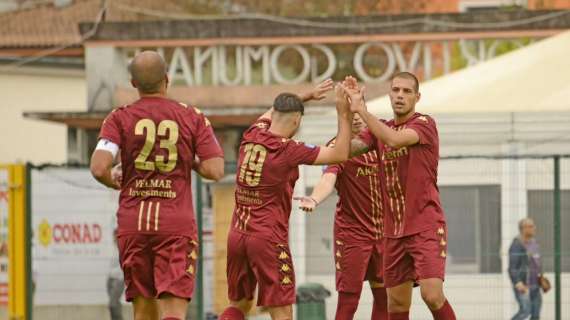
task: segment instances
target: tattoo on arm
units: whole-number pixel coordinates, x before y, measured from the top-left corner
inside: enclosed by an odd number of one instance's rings
[[[369,151],[369,146],[365,144],[361,139],[356,138],[351,140],[351,148],[350,153],[351,157],[359,156],[360,155],[365,153]]]

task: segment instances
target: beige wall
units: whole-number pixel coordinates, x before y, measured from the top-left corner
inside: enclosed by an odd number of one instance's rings
[[[57,111],[86,111],[86,82],[83,72],[52,69],[36,69],[24,68],[13,71],[1,70],[0,75],[0,163],[13,162],[19,161],[24,162],[28,161],[37,164],[47,162],[61,163],[66,161],[67,155],[66,146],[67,138],[65,125],[42,121],[25,119],[22,114],[26,111],[52,112]]]

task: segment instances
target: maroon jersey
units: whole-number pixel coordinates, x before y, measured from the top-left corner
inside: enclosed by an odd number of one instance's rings
[[[339,199],[336,205],[336,211],[334,227],[335,239],[339,238],[344,240],[363,241],[367,242],[377,240],[382,237],[383,213],[381,193],[379,163],[378,154],[376,150],[372,151],[350,159],[341,164],[330,165],[325,169],[324,173],[332,173],[337,175],[335,186],[338,192]]]
[[[282,243],[288,243],[288,223],[292,205],[292,195],[295,183],[299,176],[298,165],[303,164],[312,164],[318,156],[319,148],[272,134],[268,129],[271,123],[269,119],[260,119],[253,124],[243,135],[239,151],[238,171],[236,177],[235,207],[231,226],[233,230],[261,238]]]
[[[115,109],[104,121],[99,138],[109,140],[119,146],[123,173],[123,181],[119,200],[118,219],[118,234],[137,233],[156,233],[180,235],[195,237],[196,231],[191,188],[191,172],[195,154],[201,161],[216,157],[222,157],[223,153],[215,137],[209,122],[199,110],[166,98],[154,97],[144,97],[130,105]]]
[[[381,158],[384,206],[385,210],[384,221],[384,236],[394,238],[402,237],[419,233],[426,230],[439,227],[446,222],[439,197],[439,191],[437,185],[437,175],[439,156],[439,139],[435,122],[431,117],[416,112],[409,120],[404,123],[397,125],[391,120],[385,123],[390,127],[396,130],[402,130],[406,128],[414,130],[419,135],[419,142],[415,145],[394,149],[378,142],[368,129],[360,138],[370,146],[379,150],[381,154]]]

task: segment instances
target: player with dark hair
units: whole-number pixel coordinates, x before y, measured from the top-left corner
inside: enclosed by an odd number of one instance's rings
[[[351,100],[351,111],[358,113],[369,129],[352,142],[352,152],[356,154],[366,152],[372,149],[378,150],[381,160],[384,207],[384,279],[388,294],[388,308],[390,320],[400,320],[409,319],[413,282],[419,283],[422,297],[436,320],[446,320],[455,319],[455,315],[443,292],[447,243],[447,231],[444,213],[440,202],[437,184],[437,174],[439,155],[439,138],[434,118],[415,112],[415,105],[420,100],[419,83],[414,74],[402,72],[395,75],[391,82],[390,97],[394,118],[385,123],[367,111],[364,99],[364,88],[358,88],[354,79],[346,87]]]
[[[376,320],[387,320],[387,297],[382,275],[382,225],[383,213],[380,183],[379,159],[376,149],[371,151],[350,159],[341,164],[330,165],[326,167],[321,178],[309,196],[297,198],[301,201],[300,206],[303,211],[311,212],[331,194],[336,187],[339,197],[336,207],[334,223],[334,255],[336,274],[336,289],[338,293],[338,300],[335,320],[352,320],[357,309],[363,285],[363,281],[368,280],[374,297],[371,319]],[[361,133],[365,126],[358,114],[354,114],[352,133],[354,137]]]
[[[303,99],[293,94],[280,94],[275,100],[272,108],[257,120],[242,136],[236,181],[235,206],[231,227],[228,238],[228,259],[227,264],[228,294],[231,305],[220,316],[220,320],[230,320],[243,319],[251,308],[256,287],[258,288],[257,304],[267,308],[272,318],[280,320],[292,319],[292,305],[295,301],[295,277],[292,259],[288,243],[288,223],[292,205],[292,195],[295,183],[299,176],[299,165],[304,164],[311,165],[340,163],[348,158],[350,146],[350,129],[352,118],[347,98],[338,84],[336,88],[336,102],[338,117],[338,134],[337,143],[333,146],[315,146],[292,140],[300,125],[304,110]],[[324,90],[320,94],[309,95],[317,98],[323,96]],[[332,81],[327,81],[327,89],[332,88]]]
[[[118,243],[121,267],[123,271],[126,289],[126,299],[133,302],[135,320],[185,320],[188,302],[192,296],[194,287],[195,265],[197,257],[197,229],[193,210],[191,184],[191,174],[192,168],[204,177],[215,180],[222,178],[224,174],[224,163],[222,150],[215,137],[210,123],[197,108],[171,100],[166,97],[168,82],[166,63],[156,52],[146,51],[136,55],[129,67],[132,79],[131,83],[138,91],[140,99],[130,105],[118,108],[108,115],[102,126],[98,144],[91,158],[91,172],[98,181],[109,187],[121,190],[117,215],[118,219]],[[120,179],[113,178],[111,170],[115,158],[120,152],[121,172]]]

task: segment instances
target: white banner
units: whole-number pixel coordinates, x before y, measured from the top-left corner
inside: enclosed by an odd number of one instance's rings
[[[110,266],[114,243],[112,238],[118,198],[118,192],[103,187],[94,180],[87,169],[45,169],[32,171],[32,192],[33,262],[32,266],[33,276],[36,286],[34,301],[36,305],[75,305],[106,304],[108,300],[106,289],[106,281]]]

